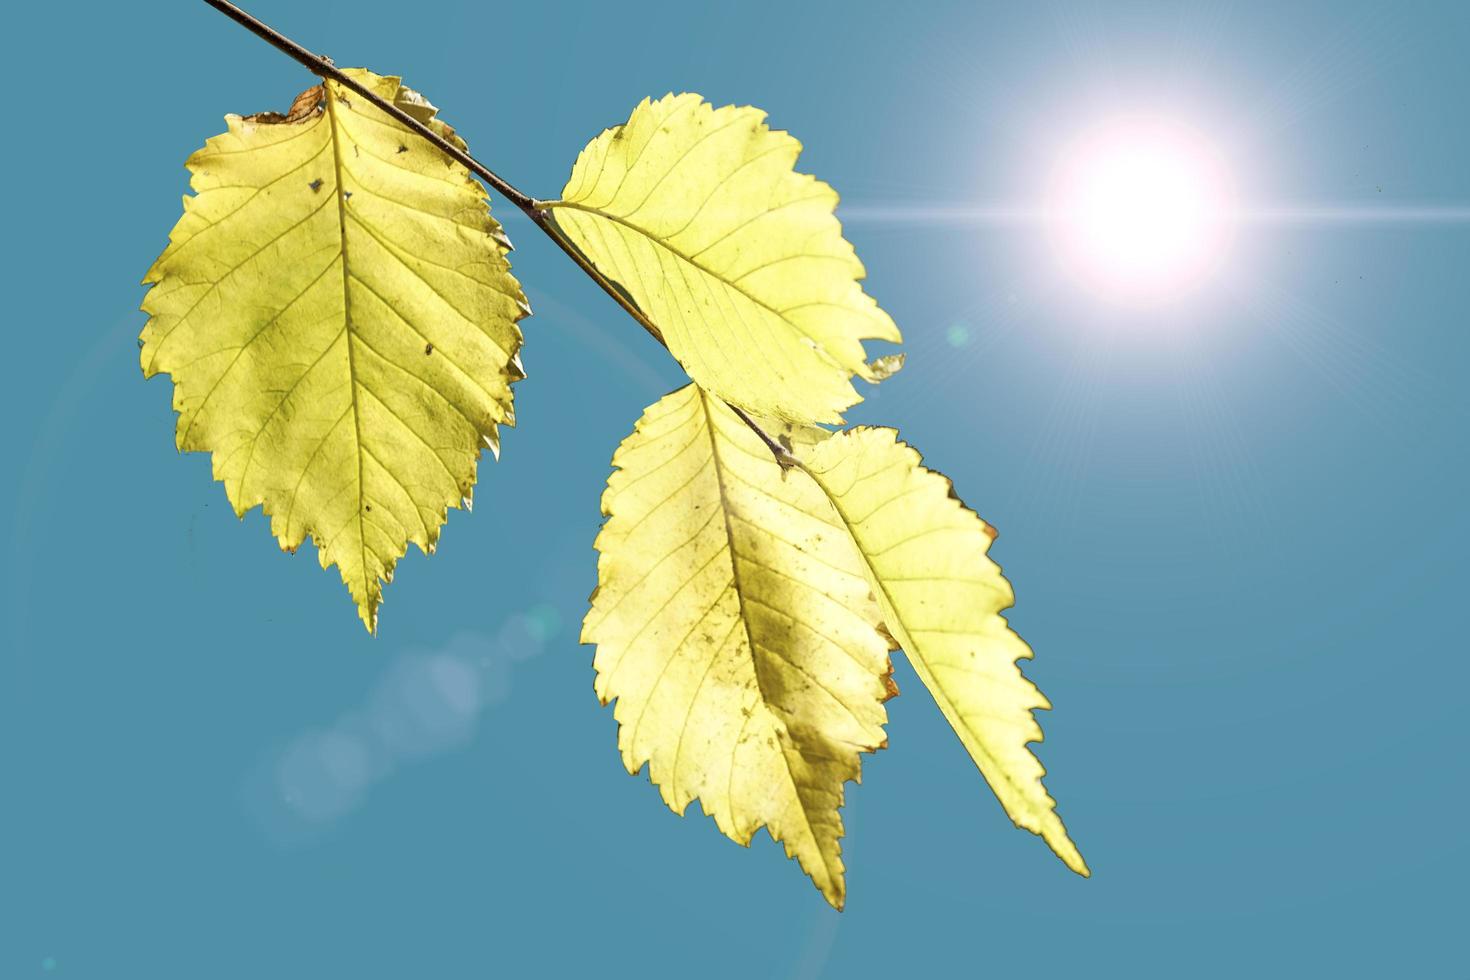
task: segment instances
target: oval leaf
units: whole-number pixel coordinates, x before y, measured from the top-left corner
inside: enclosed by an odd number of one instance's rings
[[[147,324],[139,341],[145,376],[168,372],[174,380],[178,449],[213,453],[213,470],[239,516],[262,504],[281,547],[292,552],[311,534],[324,566],[337,565],[367,628],[375,631],[382,588],[410,540],[430,552],[448,512],[470,498],[482,444],[498,450],[497,425],[513,423],[511,383],[521,378],[519,319],[530,311],[505,257],[509,247],[480,187],[463,167],[344,87],[329,81],[301,93],[288,113],[227,117],[228,132],[211,139],[188,160],[194,190],[163,254],[145,276]],[[357,70],[353,77],[449,138],[459,140],[427,101],[395,79]]]
[[[889,679],[889,638],[878,628],[878,611],[860,558],[830,504],[805,475],[787,479],[766,448],[728,407],[691,384],[650,407],[618,450],[602,506],[609,519],[599,535],[599,584],[581,636],[595,645],[596,691],[603,704],[616,700],[620,750],[630,773],[646,764],[667,805],[680,814],[696,796],[724,834],[745,845],[761,825],[786,846],[831,904],[842,907],[845,889],[839,843],[845,780],[859,780],[861,754],[884,746],[885,700],[896,691]]]
[[[817,440],[796,440],[804,468],[832,503],[859,548],[883,610],[884,621],[1014,823],[1041,836],[1069,868],[1085,876],[1089,869],[1066,831],[1043,784],[1044,768],[1027,745],[1044,737],[1032,709],[1051,707],[1044,695],[1021,673],[1017,661],[1033,654],[1000,614],[1014,602],[1011,587],[987,553],[995,533],[953,495],[949,479],[922,466],[919,452],[898,440],[893,429],[860,427]]]
[[[833,213],[838,197],[827,184],[792,170],[802,146],[789,134],[767,128],[762,111],[751,107],[714,108],[697,95],[686,94],[640,103],[626,123],[603,133],[581,153],[560,200],[546,203],[560,228],[603,274],[618,284],[654,325],[690,377],[713,394],[758,414],[798,422],[841,422],[841,412],[861,399],[849,380],[853,374],[876,381],[892,371],[866,364],[862,339],[900,340],[896,325],[858,285],[865,272]]]

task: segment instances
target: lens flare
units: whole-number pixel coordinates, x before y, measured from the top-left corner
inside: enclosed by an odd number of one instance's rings
[[[1151,302],[1173,298],[1203,283],[1219,264],[1231,237],[1234,207],[1233,192],[1224,163],[1209,142],[1187,128],[1167,120],[1133,117],[1112,120],[1085,133],[1064,151],[1051,178],[1045,214],[1051,238],[1064,269],[1095,292],[1126,302]]]

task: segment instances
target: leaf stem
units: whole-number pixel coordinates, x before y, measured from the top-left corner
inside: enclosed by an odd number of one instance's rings
[[[607,279],[557,225],[550,209],[551,202],[542,202],[521,191],[462,149],[443,137],[402,109],[388,102],[338,68],[330,57],[312,52],[264,23],[228,0],[203,0],[207,4],[293,59],[318,76],[346,87],[474,173],[532,220],[566,255],[667,351],[667,344],[660,331],[624,292]],[[741,408],[731,405],[732,409],[760,438],[784,468],[794,463],[792,457]]]

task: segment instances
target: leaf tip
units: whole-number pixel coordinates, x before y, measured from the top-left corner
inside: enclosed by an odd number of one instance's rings
[[[378,611],[379,603],[374,601],[358,603],[358,612],[360,620],[371,637],[376,638],[378,634]]]

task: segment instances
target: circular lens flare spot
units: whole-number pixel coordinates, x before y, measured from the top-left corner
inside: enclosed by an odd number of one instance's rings
[[[1066,149],[1052,176],[1046,215],[1053,242],[1066,270],[1097,292],[1125,301],[1151,301],[1171,298],[1201,283],[1217,265],[1230,239],[1234,195],[1223,162],[1208,141],[1174,122],[1143,118],[1123,118],[1094,128]]]

